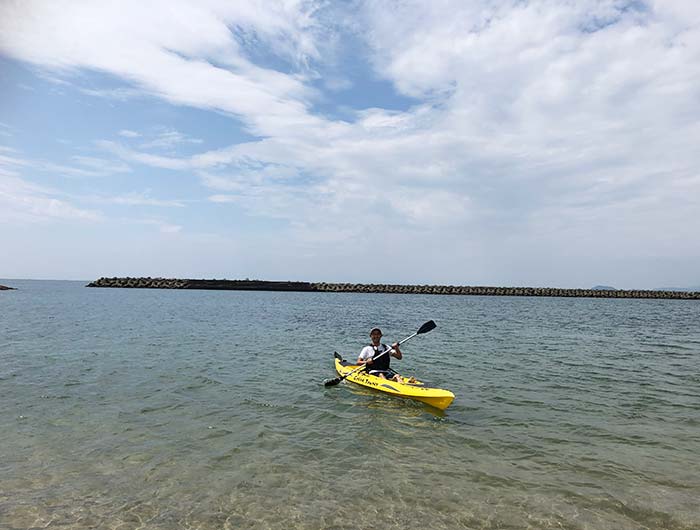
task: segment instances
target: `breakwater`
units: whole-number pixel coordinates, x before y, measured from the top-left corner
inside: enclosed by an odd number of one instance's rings
[[[195,289],[231,290],[295,291],[300,292],[347,292],[370,293],[427,294],[450,295],[511,296],[569,297],[614,298],[688,299],[700,300],[700,292],[665,291],[651,290],[614,290],[546,288],[542,287],[500,287],[478,286],[373,284],[292,282],[286,281],[181,279],[116,277],[108,278],[104,277],[86,285],[90,287],[121,288]]]

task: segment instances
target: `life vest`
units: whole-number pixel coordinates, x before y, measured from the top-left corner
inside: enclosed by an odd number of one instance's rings
[[[390,366],[390,361],[391,353],[383,353],[391,349],[384,344],[375,347],[373,344],[369,344],[374,350],[373,363],[367,367],[369,371],[378,370],[389,370]]]

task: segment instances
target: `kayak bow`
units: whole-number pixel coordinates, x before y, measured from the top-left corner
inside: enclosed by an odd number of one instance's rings
[[[335,369],[341,377],[347,375],[347,380],[357,384],[383,392],[398,397],[410,399],[422,402],[441,410],[445,410],[453,402],[455,395],[450,391],[444,389],[425,387],[423,383],[414,379],[404,378],[402,383],[367,374],[363,369],[350,374],[354,370],[358,369],[360,365],[353,365],[342,359],[341,355],[335,353]]]

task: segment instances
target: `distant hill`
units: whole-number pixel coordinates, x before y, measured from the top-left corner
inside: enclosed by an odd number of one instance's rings
[[[615,291],[618,290],[614,287],[601,285],[598,285],[591,288],[593,290],[602,290]]]

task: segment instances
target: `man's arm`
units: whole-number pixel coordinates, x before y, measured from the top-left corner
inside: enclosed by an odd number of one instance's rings
[[[360,353],[356,364],[359,365],[368,365],[372,364],[372,362],[373,352],[370,352],[368,357],[366,352],[367,348],[366,346]]]

